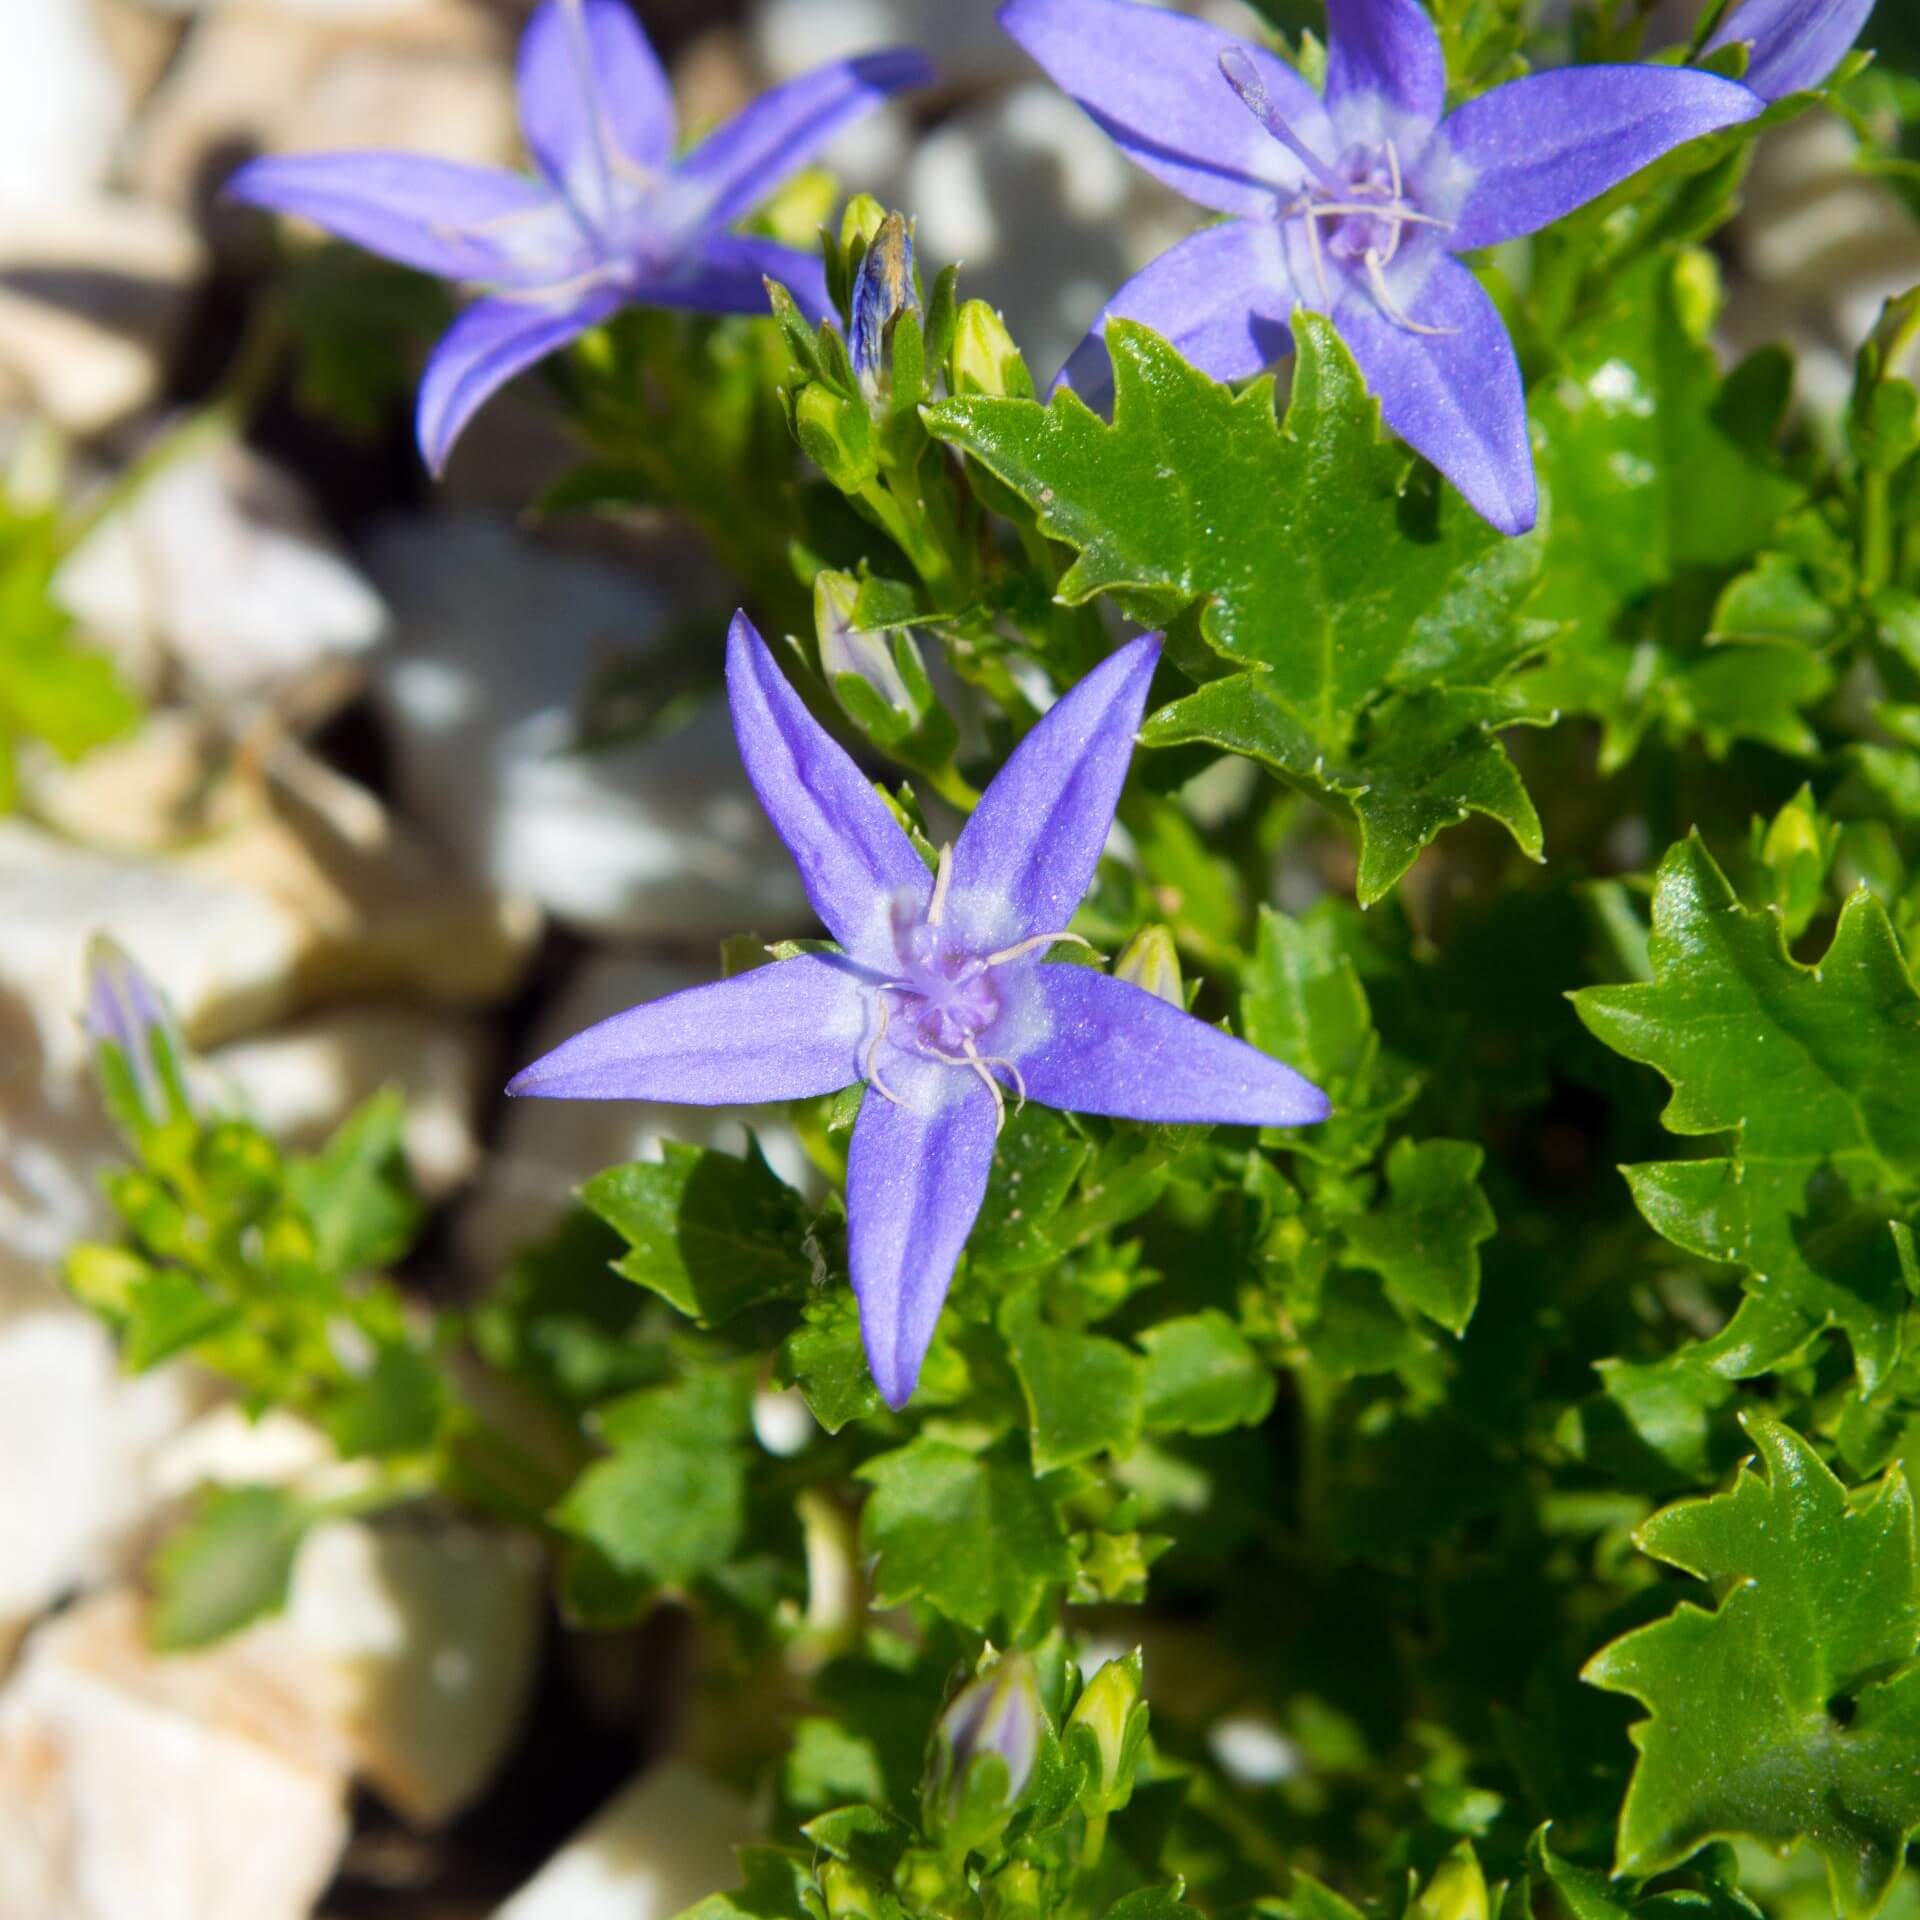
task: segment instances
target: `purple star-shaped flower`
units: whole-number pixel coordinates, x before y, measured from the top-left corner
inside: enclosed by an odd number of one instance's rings
[[[1290,349],[1289,315],[1299,306],[1327,313],[1347,342],[1396,433],[1435,463],[1490,522],[1511,534],[1533,526],[1538,506],[1521,377],[1510,339],[1492,301],[1456,255],[1537,231],[1688,140],[1758,115],[1763,105],[1746,87],[1700,72],[1642,65],[1581,67],[1523,77],[1445,113],[1445,63],[1436,30],[1416,0],[1330,0],[1325,96],[1276,55],[1192,19],[1125,0],[1008,0],[999,17],[1007,32],[1144,168],[1200,205],[1237,217],[1179,243],[1117,293],[1061,377],[1082,388],[1103,388],[1110,379],[1101,335],[1108,319],[1123,315],[1163,333],[1193,362],[1223,381],[1250,378]]]
[[[1829,77],[1864,29],[1876,0],[1736,0],[1703,49],[1707,54],[1739,41],[1749,46],[1749,61],[1743,83],[1768,103],[1815,88]]]
[[[512,1094],[716,1105],[808,1098],[867,1082],[849,1153],[847,1191],[851,1271],[869,1363],[882,1397],[897,1408],[910,1398],[960,1253],[983,1200],[1008,1095],[1082,1112],[1160,1122],[1282,1126],[1316,1123],[1330,1112],[1326,1097],[1288,1067],[1140,989],[1088,967],[1045,963],[1090,882],[1114,815],[1160,646],[1155,634],[1124,646],[1053,706],[1012,755],[932,874],[865,776],[809,715],[744,614],[730,631],[727,676],[737,739],[755,793],[795,859],[811,902],[843,952],[794,958],[628,1010],[571,1039],[513,1079]]]
[[[896,91],[928,82],[932,70],[918,53],[895,49],[827,65],[767,93],[680,158],[674,156],[675,114],[667,76],[625,0],[544,0],[522,36],[517,69],[520,119],[539,177],[407,153],[363,151],[262,158],[239,169],[226,189],[241,200],[301,217],[388,259],[486,290],[441,340],[423,378],[416,421],[422,453],[437,473],[475,409],[509,379],[629,303],[716,313],[765,311],[765,278],[777,278],[818,318],[829,310],[823,269],[813,256],[731,230],[846,125]]]

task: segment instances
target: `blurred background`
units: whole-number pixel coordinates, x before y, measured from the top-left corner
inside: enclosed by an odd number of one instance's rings
[[[751,1811],[690,1762],[674,1614],[627,1635],[558,1635],[533,1549],[445,1521],[321,1527],[300,1551],[288,1614],[202,1655],[166,1661],[148,1651],[137,1601],[145,1555],[194,1486],[325,1475],[328,1449],[292,1420],[251,1423],[184,1368],[124,1377],[105,1332],[56,1283],[63,1249],[108,1227],[96,1180],[116,1151],[90,1084],[81,1018],[89,938],[108,928],[165,989],[218,1097],[307,1146],[384,1084],[407,1099],[407,1154],[435,1221],[404,1277],[431,1299],[475,1299],[594,1169],[657,1151],[660,1134],[738,1144],[737,1116],[504,1103],[506,1074],[591,1019],[715,973],[723,935],[804,931],[803,902],[740,777],[717,694],[720,633],[744,587],[654,516],[529,514],[573,459],[535,377],[484,410],[435,486],[413,450],[410,396],[446,296],[425,282],[221,202],[221,181],[251,153],[384,146],[518,165],[510,62],[524,11],[484,0],[5,0],[0,78],[0,747],[0,1313],[0,1920],[663,1919],[733,1876],[728,1851]],[[643,0],[691,130],[822,59],[902,41],[933,53],[941,87],[861,124],[829,159],[835,176],[917,216],[922,262],[965,261],[964,291],[1000,305],[1037,372],[1059,364],[1110,291],[1191,223],[996,33],[988,0]],[[1861,122],[1815,113],[1767,147],[1727,251],[1729,348],[1784,338],[1800,353],[1800,403],[1815,427],[1836,408],[1882,299],[1920,280],[1920,231],[1899,207],[1909,161],[1872,150],[1874,89],[1906,86],[1920,8],[1885,0],[1869,40],[1895,55],[1860,91]],[[809,1179],[798,1143],[774,1130],[762,1142],[785,1177]],[[1204,11],[1245,31],[1249,10],[1222,0]]]

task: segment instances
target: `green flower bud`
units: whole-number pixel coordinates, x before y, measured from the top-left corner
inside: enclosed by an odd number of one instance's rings
[[[828,1859],[820,1868],[818,1877],[824,1898],[828,1920],[879,1920],[884,1911],[884,1903],[880,1892],[866,1874],[842,1861]]]
[[[1820,819],[1810,788],[1805,785],[1764,828],[1755,822],[1754,852],[1770,874],[1774,903],[1779,909],[1787,936],[1792,940],[1805,930],[1819,910],[1827,876],[1838,844],[1838,828]]]
[[[1114,967],[1115,977],[1141,988],[1184,1011],[1186,1003],[1179,959],[1172,932],[1158,923],[1145,926],[1129,943]]]
[[[1106,1814],[1125,1805],[1131,1795],[1140,1754],[1147,1732],[1148,1710],[1142,1697],[1143,1658],[1138,1648],[1124,1658],[1106,1662],[1086,1685],[1068,1718],[1065,1736],[1070,1754],[1077,1748],[1090,1763],[1081,1799],[1088,1807]]]
[[[860,193],[849,200],[843,214],[840,231],[840,245],[844,254],[852,255],[857,248],[863,255],[888,217],[885,206],[870,194]]]
[[[983,300],[975,299],[964,303],[957,318],[950,364],[950,384],[955,395],[981,395],[1032,399],[1036,393],[1032,377],[1000,314]]]
[[[877,478],[878,468],[871,422],[865,406],[841,397],[816,380],[802,388],[794,404],[795,433],[805,454],[839,490],[850,494],[858,493]]]
[[[1480,1864],[1470,1842],[1463,1841],[1444,1858],[1411,1908],[1410,1920],[1488,1920],[1489,1908],[1488,1890]]]
[[[1026,1861],[1015,1860],[986,1880],[980,1888],[988,1920],[1041,1920],[1049,1909],[1044,1878],[1038,1868]]]

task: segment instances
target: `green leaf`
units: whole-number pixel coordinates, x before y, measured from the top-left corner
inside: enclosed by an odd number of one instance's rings
[[[1644,1524],[1636,1538],[1647,1553],[1712,1585],[1719,1604],[1711,1613],[1688,1601],[1665,1619],[1613,1641],[1585,1669],[1592,1684],[1637,1699],[1651,1715],[1633,1730],[1640,1756],[1618,1826],[1618,1871],[1644,1876],[1670,1869],[1717,1836],[1750,1835],[1779,1851],[1809,1844],[1825,1863],[1835,1907],[1850,1920],[1873,1913],[1885,1898],[1920,1820],[1920,1616],[1912,1500],[1896,1467],[1863,1496],[1851,1497],[1804,1440],[1780,1424],[1750,1413],[1746,1423],[1766,1470],[1743,1469],[1731,1493],[1668,1507]]]
[[[1038,1618],[1051,1592],[1074,1577],[1075,1563],[1055,1501],[1019,1451],[1002,1448],[980,1455],[945,1440],[922,1437],[902,1448],[869,1461],[857,1471],[874,1488],[863,1513],[862,1534],[866,1553],[877,1557],[874,1599],[883,1607],[920,1599],[959,1624],[984,1632],[1001,1622],[1017,1637]]]
[[[419,1232],[424,1213],[413,1187],[405,1155],[406,1110],[402,1097],[390,1088],[373,1096],[343,1122],[319,1154],[287,1164],[287,1188],[314,1228],[317,1259],[327,1273],[340,1275],[390,1265],[405,1253]]]
[[[1406,452],[1382,437],[1377,409],[1343,343],[1323,316],[1295,315],[1297,355],[1285,424],[1275,422],[1272,380],[1260,379],[1239,395],[1200,374],[1150,330],[1120,320],[1107,330],[1117,389],[1111,426],[1065,388],[1048,404],[970,395],[929,410],[930,430],[979,461],[1028,502],[1045,532],[1079,554],[1058,593],[1070,605],[1109,593],[1139,618],[1161,625],[1201,602],[1200,634],[1241,672],[1155,715],[1141,737],[1152,746],[1204,741],[1244,754],[1360,823],[1363,901],[1384,893],[1439,830],[1474,810],[1499,818],[1531,854],[1539,852],[1538,820],[1491,729],[1530,717],[1499,685],[1549,632],[1521,616],[1538,574],[1540,541],[1502,538],[1447,488],[1409,479]]]
[[[1719,302],[1705,256],[1658,257],[1624,277],[1599,316],[1564,343],[1561,368],[1537,388],[1533,407],[1543,487],[1551,501],[1550,536],[1538,611],[1562,626],[1548,664],[1523,680],[1537,703],[1596,717],[1603,725],[1602,769],[1623,766],[1651,730],[1678,744],[1697,738],[1716,756],[1738,740],[1756,740],[1797,755],[1818,748],[1803,712],[1832,688],[1833,672],[1810,633],[1781,618],[1776,578],[1751,582],[1721,608],[1725,627],[1713,619],[1722,588],[1751,565],[1805,493],[1771,450],[1782,398],[1770,385],[1759,405],[1759,381],[1720,374],[1707,339]],[[1769,645],[1727,644],[1765,613]]]
[[[1459,1335],[1473,1315],[1480,1289],[1479,1245],[1494,1235],[1497,1223],[1477,1179],[1485,1156],[1479,1147],[1449,1140],[1414,1141],[1397,1139],[1386,1161],[1387,1199],[1371,1212],[1343,1218],[1345,1261],[1379,1275],[1395,1299]]]
[[[816,1420],[830,1434],[877,1411],[880,1403],[861,1340],[857,1302],[849,1290],[839,1289],[809,1300],[803,1310],[803,1325],[790,1334],[778,1353],[777,1375],[781,1383],[799,1388]]]
[[[757,1846],[740,1848],[738,1856],[745,1884],[733,1892],[712,1894],[686,1910],[679,1920],[816,1920],[817,1907],[812,1874],[804,1855],[782,1849]]]
[[[1044,1320],[1037,1290],[1010,1295],[1001,1309],[1000,1324],[1028,1408],[1034,1469],[1040,1474],[1105,1453],[1124,1457],[1138,1441],[1142,1426],[1143,1370],[1139,1358],[1119,1342],[1097,1335],[1054,1327]]]
[[[1583,1022],[1612,1049],[1663,1074],[1674,1088],[1664,1122],[1676,1134],[1733,1136],[1729,1157],[1629,1168],[1634,1199],[1655,1229],[1692,1253],[1749,1268],[1748,1288],[1768,1310],[1769,1345],[1756,1350],[1738,1319],[1713,1359],[1735,1375],[1762,1370],[1829,1325],[1844,1330],[1864,1383],[1870,1389],[1899,1357],[1907,1292],[1905,1247],[1890,1223],[1895,1201],[1920,1174],[1920,1003],[1883,907],[1862,890],[1849,900],[1821,964],[1803,967],[1787,952],[1776,913],[1745,910],[1697,837],[1674,847],[1661,867],[1654,909],[1652,981],[1582,990],[1573,1000]]]
[[[1060,1248],[1047,1230],[1065,1204],[1091,1154],[1091,1146],[1068,1117],[1052,1109],[1028,1103],[1002,1131],[985,1200],[967,1244],[969,1271],[984,1275],[1015,1274],[1050,1265],[1059,1258]]]
[[[1263,906],[1254,960],[1245,972],[1242,1011],[1248,1041],[1298,1069],[1330,1095],[1335,1116],[1321,1126],[1287,1131],[1286,1147],[1347,1169],[1364,1165],[1379,1151],[1389,1120],[1418,1095],[1420,1081],[1404,1064],[1383,1052],[1364,985],[1344,939],[1343,904],[1329,899],[1297,920]]]
[[[129,1304],[123,1349],[125,1363],[131,1372],[145,1371],[232,1327],[239,1318],[238,1309],[208,1293],[199,1283],[178,1268],[152,1268],[134,1284]]]
[[[1211,1435],[1262,1422],[1271,1409],[1276,1389],[1274,1376],[1239,1329],[1225,1314],[1213,1310],[1165,1320],[1142,1333],[1138,1341],[1145,1353],[1144,1420],[1150,1428]]]
[[[745,1536],[747,1473],[743,1442],[748,1430],[752,1383],[743,1371],[701,1373],[669,1386],[641,1390],[606,1405],[597,1420],[612,1455],[587,1469],[554,1512],[555,1524],[589,1542],[622,1576],[683,1588],[727,1563]]]
[[[721,1324],[752,1305],[804,1293],[813,1268],[804,1248],[807,1218],[802,1201],[772,1172],[755,1142],[744,1159],[668,1141],[662,1163],[638,1162],[599,1173],[580,1190],[583,1203],[628,1241],[629,1251],[614,1264],[621,1275],[654,1291],[704,1327]]]
[[[206,1646],[284,1606],[297,1550],[312,1517],[308,1509],[283,1488],[247,1485],[222,1488],[205,1495],[193,1515],[170,1536],[150,1565],[155,1592],[149,1632],[154,1646],[169,1653]]]

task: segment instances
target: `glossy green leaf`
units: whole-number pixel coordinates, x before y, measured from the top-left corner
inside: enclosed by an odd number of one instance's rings
[[[1245,755],[1359,822],[1363,848],[1362,899],[1379,897],[1441,828],[1477,810],[1503,821],[1531,854],[1539,852],[1539,823],[1492,730],[1529,714],[1497,691],[1500,681],[1545,640],[1547,629],[1522,616],[1538,571],[1540,541],[1503,539],[1447,489],[1409,480],[1406,454],[1381,434],[1377,408],[1332,325],[1306,311],[1295,316],[1297,356],[1285,423],[1276,422],[1270,379],[1237,394],[1200,374],[1150,330],[1117,321],[1106,334],[1117,383],[1111,426],[1065,388],[1048,404],[971,395],[932,409],[929,426],[1017,491],[1049,534],[1079,554],[1058,592],[1070,605],[1111,594],[1140,618],[1162,623],[1198,602],[1204,639],[1240,672],[1155,715],[1142,736],[1152,746],[1204,741]]]
[[[1560,365],[1533,396],[1541,478],[1552,507],[1539,611],[1562,627],[1548,664],[1523,679],[1529,695],[1543,705],[1594,716],[1603,724],[1603,767],[1624,765],[1650,730],[1678,743],[1697,738],[1715,755],[1742,739],[1805,755],[1818,746],[1804,713],[1833,686],[1833,670],[1817,646],[1822,634],[1781,618],[1774,594],[1763,645],[1745,645],[1766,593],[1753,581],[1715,612],[1721,589],[1756,561],[1780,523],[1805,495],[1771,448],[1783,396],[1769,386],[1762,404],[1747,405],[1741,370],[1723,378],[1706,338],[1718,307],[1710,266],[1701,255],[1656,258],[1623,278],[1597,317],[1562,344]]]
[[[1485,1157],[1481,1149],[1464,1142],[1437,1140],[1417,1142],[1404,1138],[1396,1141],[1385,1163],[1386,1195],[1371,1211],[1342,1221],[1345,1260],[1379,1275],[1396,1301],[1431,1318],[1456,1334],[1463,1332],[1474,1311],[1480,1289],[1480,1245],[1492,1237],[1498,1224],[1477,1179]]]
[[[1727,1157],[1634,1167],[1628,1171],[1636,1202],[1654,1227],[1688,1251],[1749,1269],[1748,1287],[1766,1311],[1767,1341],[1751,1345],[1752,1319],[1737,1320],[1715,1358],[1735,1374],[1768,1368],[1830,1324],[1846,1332],[1866,1386],[1882,1378],[1899,1354],[1907,1289],[1904,1245],[1890,1225],[1900,1196],[1920,1175],[1920,1108],[1910,1095],[1920,1073],[1920,1002],[1883,908],[1864,892],[1850,899],[1820,964],[1803,967],[1787,953],[1776,914],[1744,909],[1700,841],[1677,845],[1662,865],[1654,912],[1652,981],[1580,991],[1574,1005],[1588,1027],[1618,1053],[1659,1070],[1674,1087],[1664,1120],[1676,1134],[1732,1137]]]
[[[807,1214],[798,1196],[776,1177],[753,1142],[745,1159],[669,1140],[660,1163],[637,1162],[598,1174],[580,1190],[583,1203],[624,1238],[630,1249],[615,1263],[617,1272],[659,1294],[703,1326],[719,1325],[751,1306],[804,1292],[813,1269],[804,1249]]]
[[[1105,1453],[1125,1456],[1139,1439],[1143,1416],[1143,1373],[1140,1359],[1121,1343],[1099,1335],[1053,1326],[1045,1320],[1038,1294],[1028,1291],[1009,1296],[1000,1313],[1000,1324],[1028,1410],[1034,1469],[1043,1473]]]
[[[1646,1552],[1710,1584],[1718,1605],[1710,1612],[1691,1602],[1608,1646],[1585,1670],[1594,1685],[1633,1697],[1651,1714],[1633,1730],[1640,1757],[1619,1823],[1619,1871],[1643,1876],[1675,1866],[1713,1837],[1748,1834],[1779,1850],[1809,1845],[1825,1863],[1835,1906],[1848,1919],[1873,1913],[1884,1900],[1920,1818],[1920,1607],[1912,1500],[1898,1470],[1852,1499],[1803,1439],[1778,1423],[1754,1414],[1747,1421],[1765,1471],[1743,1470],[1731,1493],[1668,1507],[1636,1536]]]
[[[874,1576],[877,1601],[884,1606],[920,1599],[948,1618],[983,1633],[1000,1624],[1017,1637],[1035,1620],[1050,1594],[1073,1577],[1074,1563],[1061,1517],[1046,1484],[1037,1481],[1024,1453],[1001,1448],[979,1455],[945,1440],[923,1437],[868,1462],[858,1472],[872,1487],[862,1518],[865,1551],[878,1557]]]

